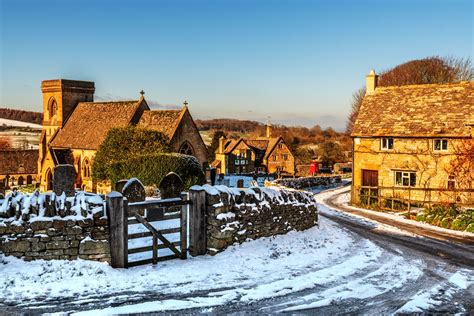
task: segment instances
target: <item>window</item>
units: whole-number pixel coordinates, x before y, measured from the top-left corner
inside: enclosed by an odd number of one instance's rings
[[[448,140],[446,139],[434,139],[434,142],[433,147],[435,151],[444,151],[448,150]]]
[[[276,168],[277,172],[281,172],[284,171],[284,167],[280,166],[279,166]]]
[[[194,155],[194,151],[191,145],[186,141],[181,146],[179,150],[179,153],[187,155]]]
[[[449,175],[448,178],[447,185],[447,189],[454,190],[456,185],[456,183],[455,176],[453,175]]]
[[[283,156],[283,160],[287,161],[288,159],[288,154],[284,154]]]
[[[410,187],[415,187],[416,185],[416,172],[400,171],[395,171],[395,185],[397,186]]]
[[[276,161],[277,160],[277,156],[275,155],[273,155],[273,161]]]
[[[279,143],[278,146],[279,149],[282,149],[283,148],[283,144],[281,143]]]
[[[54,117],[57,113],[58,108],[57,103],[54,98],[51,98],[49,101],[48,107],[49,117],[50,118]]]
[[[91,174],[90,168],[90,164],[88,160],[86,158],[84,161],[83,172],[84,178],[89,178]]]
[[[240,165],[240,160],[236,159],[235,161],[235,165]]]
[[[381,141],[381,149],[384,150],[392,150],[394,145],[394,139],[392,138],[382,138]]]

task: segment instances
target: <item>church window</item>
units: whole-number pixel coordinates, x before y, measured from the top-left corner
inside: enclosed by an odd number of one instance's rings
[[[49,101],[48,108],[49,116],[50,118],[54,117],[57,113],[58,108],[57,103],[54,98],[51,98]]]
[[[84,178],[89,178],[91,174],[90,167],[90,165],[89,160],[85,159],[83,165],[83,172]]]
[[[179,153],[187,155],[194,155],[194,151],[191,145],[187,142],[186,142],[182,144],[179,150]]]

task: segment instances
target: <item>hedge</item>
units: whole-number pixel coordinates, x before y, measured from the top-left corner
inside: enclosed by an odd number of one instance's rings
[[[118,161],[123,161],[137,156],[158,153],[162,153],[170,151],[168,138],[160,132],[131,126],[130,127],[116,128],[111,129],[95,155],[92,167],[92,175],[95,180],[110,180],[110,165]]]
[[[145,185],[159,185],[165,175],[172,171],[178,174],[184,182],[184,189],[186,190],[193,185],[201,185],[205,183],[205,175],[199,162],[196,158],[192,156],[174,153],[163,153],[159,154],[155,154],[143,155],[112,163],[109,169],[110,173],[109,178],[114,183],[121,179],[128,179],[134,177],[139,179]]]
[[[474,232],[474,209],[460,209],[453,205],[447,207],[438,205],[429,209],[425,209],[417,214],[416,219],[417,221],[429,223],[429,224],[446,228],[450,229],[463,231]]]

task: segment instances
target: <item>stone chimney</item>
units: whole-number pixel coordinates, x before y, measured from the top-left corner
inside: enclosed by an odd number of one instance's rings
[[[272,126],[269,121],[268,123],[267,121],[266,128],[266,135],[265,133],[266,138],[271,138],[272,136]]]
[[[223,136],[222,135],[219,139],[219,142],[218,153],[224,153],[224,146],[226,138]]]
[[[368,95],[373,94],[377,86],[378,82],[378,75],[376,75],[375,70],[372,69],[368,75],[366,77],[366,95]]]

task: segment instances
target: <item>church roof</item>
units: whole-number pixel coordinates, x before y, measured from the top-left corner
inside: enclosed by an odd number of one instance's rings
[[[51,142],[52,148],[67,148],[82,149],[97,150],[111,128],[121,127],[125,127],[131,124],[133,118],[142,104],[142,100],[136,100],[132,101],[94,102],[80,102],[65,123],[65,125],[58,132]]]
[[[466,137],[470,136],[469,124],[474,122],[474,81],[457,83],[414,85],[386,87],[377,87],[373,93],[365,96],[353,129],[352,136],[391,136],[414,137]]]
[[[34,150],[4,150],[0,151],[0,174],[4,175],[21,174],[36,174],[37,172],[39,151],[36,149]]]
[[[187,110],[187,107],[184,107],[180,110],[155,110],[145,111],[138,122],[138,126],[144,128],[155,130],[161,132],[171,140],[179,126],[179,124],[184,114]]]

